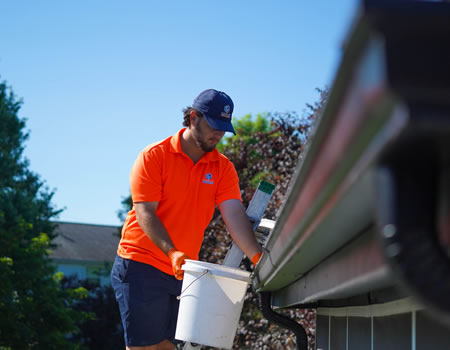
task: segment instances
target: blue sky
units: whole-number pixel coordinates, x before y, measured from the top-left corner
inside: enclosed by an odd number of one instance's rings
[[[117,215],[121,199],[129,193],[128,175],[136,156],[147,145],[171,135],[181,128],[182,116],[181,109],[191,104],[198,93],[210,87],[227,92],[235,102],[234,118],[257,113],[294,111],[301,115],[307,103],[313,103],[319,97],[314,88],[331,85],[341,58],[342,46],[357,10],[358,0],[299,1],[234,0],[100,1],[26,1],[0,1],[0,76],[24,102],[19,115],[26,118],[30,137],[26,144],[25,156],[30,162],[30,168],[41,176],[50,189],[55,189],[54,204],[59,208],[66,208],[58,219],[62,221],[116,225],[120,224]]]

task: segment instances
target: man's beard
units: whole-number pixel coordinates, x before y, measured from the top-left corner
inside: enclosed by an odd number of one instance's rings
[[[199,121],[196,126],[192,129],[192,133],[194,137],[194,139],[197,145],[205,152],[209,152],[213,151],[216,147],[215,143],[214,145],[209,145],[204,141],[203,136],[203,129]]]

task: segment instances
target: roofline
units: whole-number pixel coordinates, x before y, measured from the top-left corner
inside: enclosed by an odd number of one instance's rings
[[[92,265],[107,264],[112,265],[114,262],[114,258],[110,260],[94,260],[74,259],[63,258],[55,257],[57,258],[50,257],[50,259],[56,264],[79,265],[86,265],[84,266]]]
[[[123,225],[109,225],[103,224],[85,223],[78,222],[62,221],[51,221],[52,223],[59,224],[71,224],[78,225],[95,226],[108,227],[115,228],[119,228]]]

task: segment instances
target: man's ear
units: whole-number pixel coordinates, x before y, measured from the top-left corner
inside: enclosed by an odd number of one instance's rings
[[[195,111],[193,110],[191,110],[190,113],[190,124],[192,125],[196,125],[198,118],[198,116],[197,116]]]

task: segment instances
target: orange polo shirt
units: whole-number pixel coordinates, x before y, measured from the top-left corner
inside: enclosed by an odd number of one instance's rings
[[[191,259],[197,259],[204,236],[204,232],[210,221],[214,212],[215,206],[226,200],[233,199],[241,199],[237,173],[232,163],[223,155],[216,150],[207,153],[194,165],[193,161],[182,151],[180,138],[185,129],[181,129],[177,134],[147,147],[140,153],[133,166],[130,177],[132,199],[134,203],[139,202],[158,202],[157,215],[166,229],[177,250],[184,251]],[[117,254],[123,258],[130,259],[149,264],[168,274],[173,274],[172,267],[168,257],[157,247],[143,231],[137,221],[134,206],[127,217],[122,230],[122,235]]]

